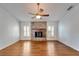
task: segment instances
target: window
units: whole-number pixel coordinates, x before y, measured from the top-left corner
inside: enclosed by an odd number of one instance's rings
[[[51,31],[51,26],[48,26],[48,31]]]
[[[52,26],[51,31],[52,36],[54,36],[54,26]]]
[[[30,30],[28,25],[26,28],[27,36],[30,36],[30,32],[29,34]]]
[[[25,36],[30,36],[30,35],[29,31],[30,32],[29,26],[24,26],[24,36],[27,37]]]
[[[48,31],[50,34],[50,35],[54,37],[54,26],[48,26]]]
[[[26,36],[26,26],[24,26],[24,36]]]

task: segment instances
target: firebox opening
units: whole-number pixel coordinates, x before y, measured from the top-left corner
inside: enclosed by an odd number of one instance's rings
[[[40,37],[38,38],[43,37],[43,33],[41,32],[35,32],[35,37]]]

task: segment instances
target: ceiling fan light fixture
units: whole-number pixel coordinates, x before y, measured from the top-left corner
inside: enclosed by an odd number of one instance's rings
[[[40,19],[41,17],[42,16],[38,15],[37,14],[36,19]]]

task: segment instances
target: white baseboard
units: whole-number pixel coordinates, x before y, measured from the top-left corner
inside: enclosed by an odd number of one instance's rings
[[[54,37],[47,37],[47,40],[58,40]]]
[[[9,46],[19,41],[20,40],[14,40],[16,41],[8,42],[10,43],[5,45],[5,46],[0,47],[0,51],[1,50],[8,47]]]
[[[76,48],[67,43],[60,40],[57,40],[60,42],[73,49],[77,51],[79,51],[79,49]]]

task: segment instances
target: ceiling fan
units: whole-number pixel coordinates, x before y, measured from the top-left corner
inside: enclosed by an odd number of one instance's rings
[[[29,14],[34,15],[32,18],[33,19],[34,18],[41,19],[42,15],[44,17],[48,17],[50,15],[46,13],[44,13],[44,9],[40,8],[40,3],[37,3],[37,12],[35,13],[30,13],[29,11]]]

